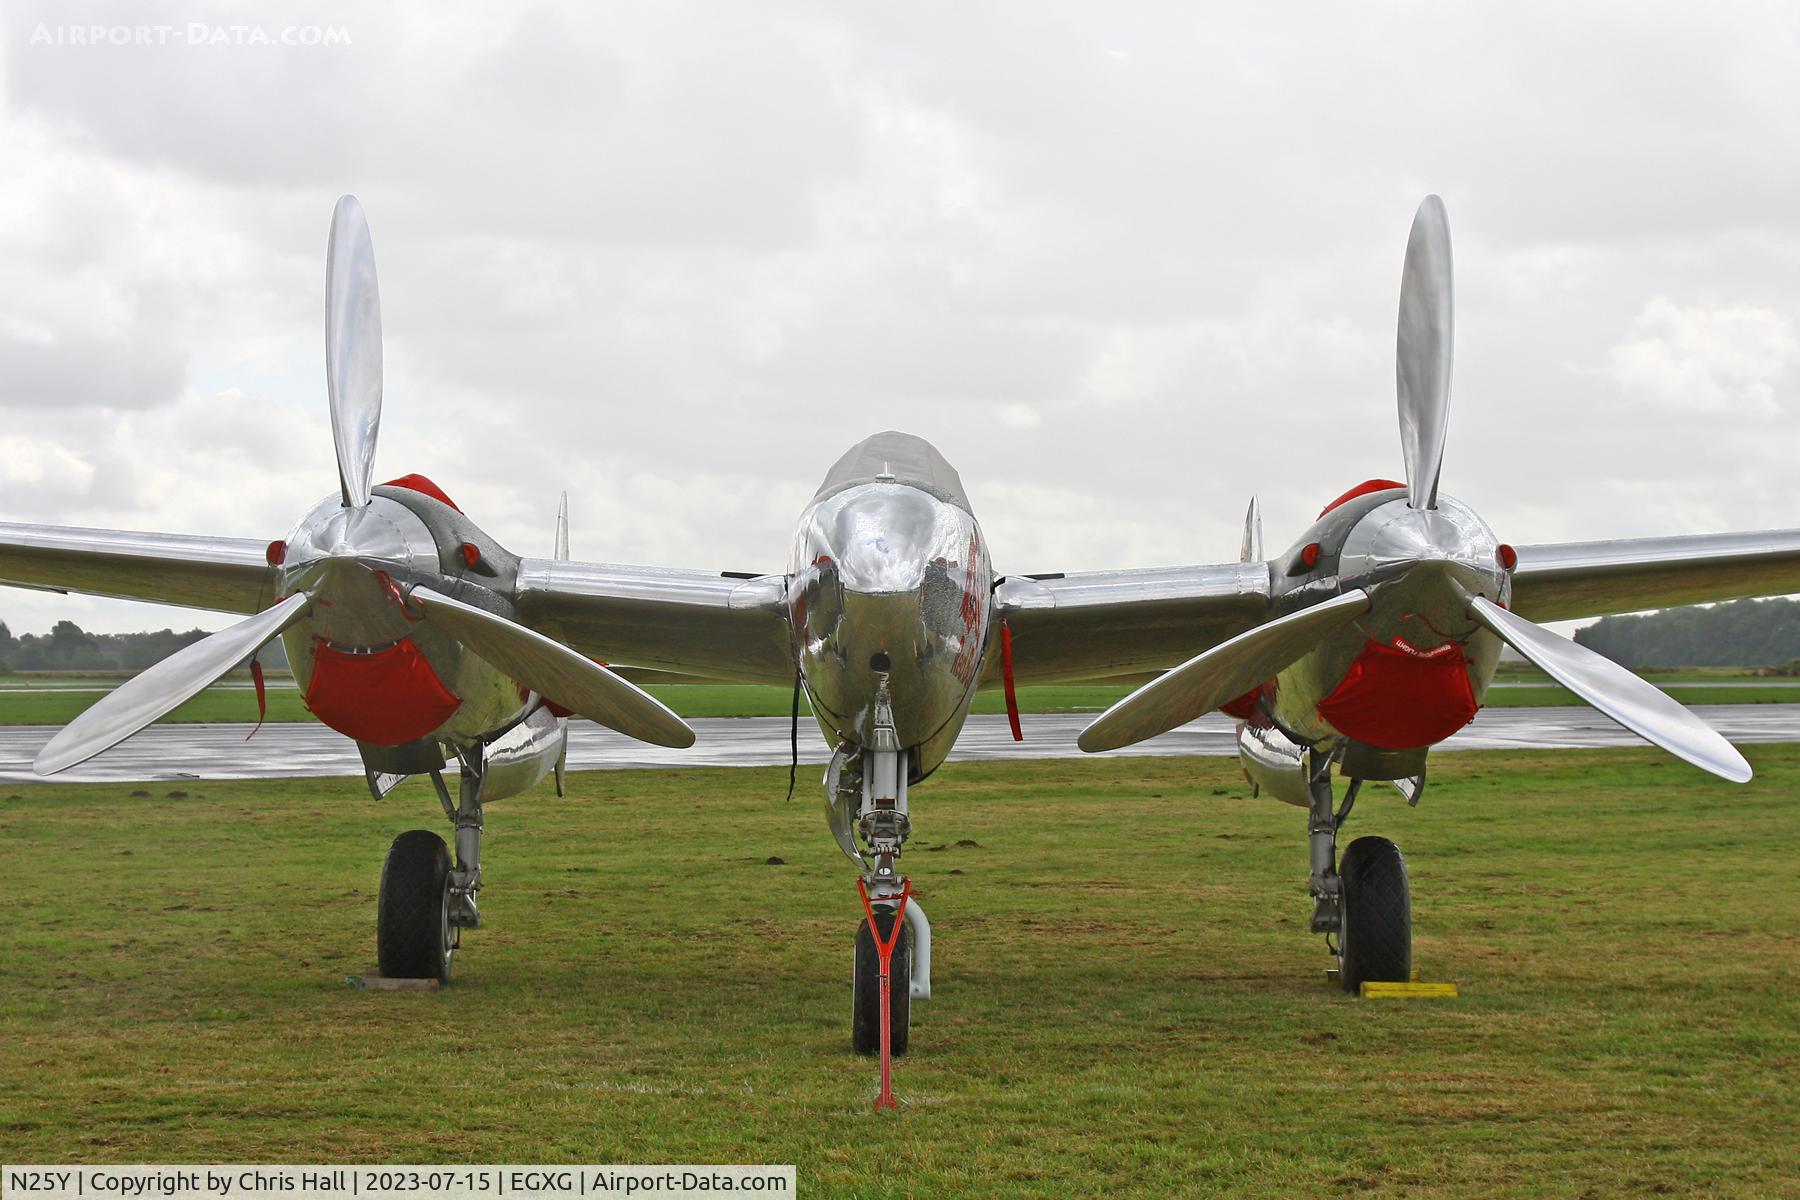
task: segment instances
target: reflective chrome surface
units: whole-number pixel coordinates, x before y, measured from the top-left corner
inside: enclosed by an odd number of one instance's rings
[[[1753,777],[1750,766],[1733,746],[1683,705],[1627,669],[1578,644],[1539,627],[1476,595],[1468,600],[1472,615],[1546,672],[1603,714],[1688,762],[1732,782],[1746,783]]]
[[[511,728],[485,744],[478,802],[485,803],[523,793],[549,775],[566,753],[567,721],[558,718],[547,708],[539,707]]]
[[[1209,650],[1117,702],[1084,730],[1078,742],[1084,751],[1096,752],[1124,747],[1168,731],[1249,692],[1284,669],[1370,608],[1370,594],[1357,590],[1267,623]]]
[[[1258,561],[1215,565],[1085,572],[1040,579],[1009,575],[995,588],[996,619],[1004,617],[1013,633],[1015,680],[1020,685],[1140,676],[1169,669],[1193,657],[1195,653],[1254,627],[1269,616],[1270,567]],[[991,664],[983,679],[990,685],[999,684],[997,664]]]
[[[787,581],[779,574],[748,580],[723,577],[715,572],[529,558],[520,561],[515,592],[516,619],[609,664],[664,670],[697,678],[792,685],[795,666],[787,620]]]
[[[1499,561],[1499,541],[1490,528],[1468,506],[1444,495],[1435,509],[1419,510],[1400,500],[1385,503],[1368,513],[1351,530],[1338,553],[1338,577],[1353,586],[1370,586],[1395,579],[1415,566],[1428,563],[1441,565],[1443,573],[1474,592],[1489,595],[1504,602],[1509,598],[1509,580]]]
[[[1330,695],[1371,640],[1389,646],[1400,640],[1417,651],[1430,651],[1449,642],[1458,643],[1468,663],[1471,691],[1480,702],[1497,666],[1501,643],[1467,615],[1464,592],[1485,594],[1505,604],[1510,600],[1510,579],[1499,563],[1497,537],[1471,509],[1451,496],[1440,494],[1436,509],[1414,510],[1406,500],[1370,497],[1327,516],[1301,537],[1303,542],[1322,542],[1331,561],[1335,586],[1367,588],[1371,596],[1370,610],[1351,627],[1326,639],[1280,674],[1270,707],[1275,720],[1294,738],[1322,747],[1337,745],[1342,735],[1319,715],[1318,704]],[[1354,520],[1347,528],[1334,526],[1334,519],[1348,512]]]
[[[1553,621],[1758,596],[1800,593],[1800,530],[1787,530],[1642,538],[1517,547],[1518,564],[1513,574],[1515,600],[1511,610],[1533,621]]]
[[[906,483],[874,482],[849,486],[815,503],[803,514],[796,537],[788,606],[800,668],[820,724],[838,739],[866,745],[873,736],[878,676],[887,673],[895,727],[903,746],[918,747],[965,714],[980,670],[988,630],[992,585],[991,565],[978,525],[967,511]]]
[[[653,744],[682,748],[694,743],[693,731],[661,702],[605,668],[554,641],[512,621],[420,585],[410,589],[409,599],[420,607],[425,621],[438,627],[512,679],[601,725]]]
[[[1453,293],[1451,249],[1447,215],[1441,199],[1431,194],[1420,204],[1410,231],[1403,270],[1397,334],[1397,390],[1399,422],[1411,507],[1425,509],[1435,506],[1447,427],[1453,346]]]
[[[0,523],[0,584],[131,599],[245,614],[257,612],[275,595],[273,570],[267,565],[265,540]]]
[[[1303,808],[1309,807],[1312,799],[1309,784],[1312,774],[1310,748],[1296,743],[1271,724],[1263,722],[1239,722],[1237,729],[1237,746],[1240,759],[1253,786],[1274,799]]]
[[[326,286],[326,364],[330,409],[343,506],[358,507],[367,503],[370,497],[382,399],[382,350],[379,296],[371,236],[361,207],[355,196],[341,196],[335,209],[329,238]]]
[[[1259,500],[1253,495],[1246,510],[1243,534],[1240,549],[1240,561],[1247,562],[1260,561],[1263,557],[1263,534]]]

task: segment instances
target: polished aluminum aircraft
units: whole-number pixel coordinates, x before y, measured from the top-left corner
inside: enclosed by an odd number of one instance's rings
[[[1389,841],[1364,837],[1338,856],[1335,837],[1364,780],[1391,780],[1415,804],[1424,791],[1426,751],[1474,715],[1506,642],[1620,723],[1707,770],[1742,781],[1750,768],[1716,733],[1639,679],[1533,623],[1800,589],[1800,530],[1511,547],[1438,485],[1447,425],[1451,351],[1450,245],[1442,204],[1429,197],[1416,218],[1403,269],[1398,378],[1406,482],[1372,481],[1339,497],[1290,550],[1266,559],[1253,503],[1238,563],[1029,576],[997,576],[961,478],[932,446],[911,434],[880,432],[847,451],[801,515],[787,570],[757,577],[570,561],[562,520],[552,558],[517,558],[485,536],[422,476],[371,485],[380,403],[379,319],[371,247],[359,207],[345,197],[334,220],[327,277],[327,364],[340,485],[281,542],[0,524],[0,582],[240,612],[248,619],[181,652],[102,700],[45,746],[38,768],[50,774],[117,744],[280,634],[312,712],[357,741],[378,794],[410,775],[429,774],[455,830],[455,855],[429,830],[401,834],[384,867],[378,931],[384,973],[448,975],[459,931],[476,923],[482,805],[558,774],[570,710],[645,741],[686,744],[686,725],[613,670],[802,686],[833,755],[825,780],[827,822],[870,899],[872,920],[858,925],[852,1043],[872,1053],[885,1015],[896,1052],[906,1047],[910,1001],[930,995],[929,927],[899,868],[911,827],[909,792],[946,759],[979,688],[1095,679],[1145,684],[1084,731],[1083,748],[1101,751],[1154,736],[1218,706],[1240,717],[1240,752],[1255,787],[1309,810],[1315,928],[1338,956],[1344,983],[1407,978],[1411,907],[1403,860]],[[881,1011],[872,924],[894,940],[899,986]],[[456,802],[439,773],[452,756],[463,774]],[[1341,809],[1332,798],[1332,771],[1347,781]]]

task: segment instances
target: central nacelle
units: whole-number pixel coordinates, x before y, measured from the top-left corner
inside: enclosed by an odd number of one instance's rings
[[[896,733],[909,750],[933,741],[965,715],[981,668],[991,607],[992,569],[979,528],[971,513],[910,484],[878,481],[849,487],[820,499],[803,514],[796,537],[788,602],[798,662],[821,727],[838,741],[866,745],[874,735],[875,698],[881,679],[886,676]],[[936,761],[916,763],[918,772],[931,770]]]

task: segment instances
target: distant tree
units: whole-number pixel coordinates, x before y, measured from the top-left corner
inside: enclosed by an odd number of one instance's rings
[[[89,634],[71,620],[57,621],[48,635],[15,637],[3,623],[0,628],[0,670],[119,670],[140,671],[209,635],[198,628],[179,633],[168,628],[153,632],[118,634]],[[286,669],[287,661],[281,643],[277,641],[264,648],[259,656],[267,668]]]
[[[1767,600],[1743,600],[1715,605],[1667,609],[1657,613],[1608,617],[1576,632],[1575,641],[1622,664],[1635,667],[1728,666],[1747,667],[1769,666],[1800,658],[1800,601],[1779,598]]]

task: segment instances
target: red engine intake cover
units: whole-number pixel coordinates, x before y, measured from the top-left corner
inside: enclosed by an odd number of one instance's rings
[[[1466,659],[1458,643],[1448,643],[1424,652],[1398,638],[1392,646],[1369,640],[1334,691],[1318,705],[1318,715],[1345,736],[1377,748],[1395,750],[1430,746],[1452,735],[1471,721],[1478,709],[1469,680]]]
[[[340,650],[317,638],[312,649],[314,665],[304,704],[321,722],[346,736],[376,745],[394,746],[420,739],[440,727],[460,706],[460,699],[445,688],[425,656],[409,638],[379,651],[357,654]]]

